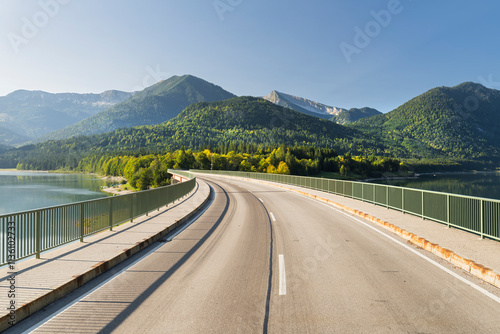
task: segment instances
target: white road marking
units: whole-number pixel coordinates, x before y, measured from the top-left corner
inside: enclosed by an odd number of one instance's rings
[[[284,256],[283,254],[279,254],[279,295],[286,295],[286,278],[285,267]]]
[[[261,198],[257,198],[263,203],[264,202]]]
[[[405,244],[365,222],[347,213],[328,204],[322,203],[317,200],[301,195],[297,194],[313,201],[319,204],[323,205],[344,215],[362,224],[380,234],[415,254],[425,260],[451,275],[464,283],[480,292],[500,304],[500,297],[495,295],[475,284],[464,278],[452,271],[431,259],[417,251],[411,247]]]
[[[276,222],[276,219],[273,213],[271,212],[269,213],[271,218],[273,222]]]

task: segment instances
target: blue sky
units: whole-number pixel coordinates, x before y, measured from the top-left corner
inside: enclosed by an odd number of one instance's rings
[[[140,89],[173,75],[192,74],[218,85],[235,94],[261,96],[277,90],[343,108],[370,106],[386,112],[415,96],[437,86],[453,86],[465,81],[480,82],[491,88],[500,89],[500,45],[498,41],[500,4],[496,1],[415,1],[407,0],[359,1],[313,0],[309,1],[283,0],[152,0],[148,1],[114,0],[103,1],[87,0],[2,0],[0,6],[0,96],[18,89],[87,93],[115,89],[130,91]]]

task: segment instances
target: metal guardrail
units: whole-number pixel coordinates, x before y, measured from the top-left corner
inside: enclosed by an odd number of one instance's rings
[[[299,186],[331,193],[360,200],[421,217],[422,218],[434,221],[477,234],[482,238],[486,237],[500,241],[500,201],[498,200],[416,189],[369,183],[287,175],[249,172],[190,170],[195,173],[205,173],[250,178]]]
[[[171,203],[186,195],[194,189],[197,180],[193,178],[188,181],[167,186],[134,193],[85,201],[4,215],[0,215],[0,266],[15,261],[35,255],[39,259],[40,253],[77,240],[83,241],[85,237],[107,229],[112,230],[113,227],[158,209]]]

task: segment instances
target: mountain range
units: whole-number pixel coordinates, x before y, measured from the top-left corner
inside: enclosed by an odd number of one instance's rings
[[[82,135],[63,140],[53,140],[26,146],[3,153],[1,166],[11,166],[20,160],[35,168],[51,169],[55,167],[75,166],[79,158],[90,153],[119,152],[134,153],[143,152],[163,152],[180,148],[202,149],[206,147],[262,145],[302,145],[335,148],[339,153],[350,152],[354,155],[368,155],[391,156],[419,162],[431,159],[450,161],[454,163],[478,163],[492,166],[500,162],[500,130],[499,125],[500,91],[469,82],[453,87],[436,87],[410,100],[394,110],[385,114],[367,108],[343,110],[300,99],[302,112],[281,106],[264,99],[251,97],[236,97],[219,87],[192,76],[182,76],[161,82],[98,114],[89,118],[94,120],[103,115],[121,115],[130,121],[147,122],[151,124],[131,127],[117,122],[115,117],[108,118],[117,129],[110,132],[86,136]],[[178,112],[171,109],[172,100],[190,104]],[[326,116],[343,116],[346,121],[344,126],[328,120]],[[189,103],[188,99],[212,99],[216,101]],[[356,120],[356,113],[377,115]],[[283,94],[276,92],[271,95],[283,102]],[[81,134],[76,127],[73,134]],[[321,110],[324,117],[317,117]],[[87,124],[88,118],[79,124]],[[88,128],[87,134],[95,130]]]
[[[303,98],[279,92],[275,90],[263,97],[265,99],[275,104],[295,110],[305,114],[330,120],[340,124],[345,124],[353,122],[363,118],[382,114],[381,112],[375,109],[366,107],[362,108],[354,108],[348,109],[329,106],[310,100]]]
[[[41,91],[30,91],[20,90],[0,98],[0,144],[18,146],[31,142],[64,139],[74,136],[89,135],[112,131],[118,128],[159,124],[176,116],[185,108],[193,103],[205,101],[219,101],[235,97],[235,95],[226,91],[220,87],[191,75],[171,77],[139,92],[130,93],[113,90],[97,94],[87,94],[65,93],[53,94]],[[278,105],[286,107],[308,115],[331,120],[340,124],[345,124],[380,113],[374,109],[369,108],[355,109],[347,109],[332,107],[313,101],[274,91],[264,98]]]
[[[218,101],[235,97],[235,95],[226,91],[220,87],[191,75],[174,76],[138,92],[128,99],[106,110],[60,130],[49,134],[41,138],[41,140],[63,139],[80,135],[91,135],[115,130],[119,128],[146,125],[154,125],[168,120],[176,116],[190,104],[202,101]]]
[[[166,152],[183,147],[197,149],[206,147],[264,145],[317,145],[323,147],[336,147],[344,143],[356,141],[365,135],[357,130],[345,127],[330,121],[306,115],[288,108],[281,107],[260,98],[250,97],[237,97],[231,99],[214,102],[203,102],[192,104],[171,120],[157,125],[147,125],[129,128],[121,128],[111,132],[87,136],[72,137],[67,139],[34,144],[22,147],[4,154],[4,159],[0,161],[0,165],[22,161],[24,166],[35,169],[51,169],[64,167],[75,168],[82,157],[94,153],[107,153],[118,152],[125,154]],[[363,145],[364,138],[358,144]]]
[[[131,97],[133,93],[112,90],[97,94],[60,93],[56,94],[40,91],[18,90],[0,98],[0,144],[9,145],[17,145],[37,138],[51,132],[67,126],[91,116]]]

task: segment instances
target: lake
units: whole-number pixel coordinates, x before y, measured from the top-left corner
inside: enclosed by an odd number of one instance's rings
[[[0,214],[10,213],[69,203],[104,197],[109,195],[99,190],[101,187],[109,185],[110,181],[103,180],[96,176],[77,174],[65,174],[38,172],[12,171],[7,170],[0,170]]]
[[[445,192],[457,194],[482,197],[496,199],[500,199],[500,172],[478,172],[474,173],[441,173],[420,175],[418,178],[395,180],[378,180],[372,182],[377,183],[421,189]]]

